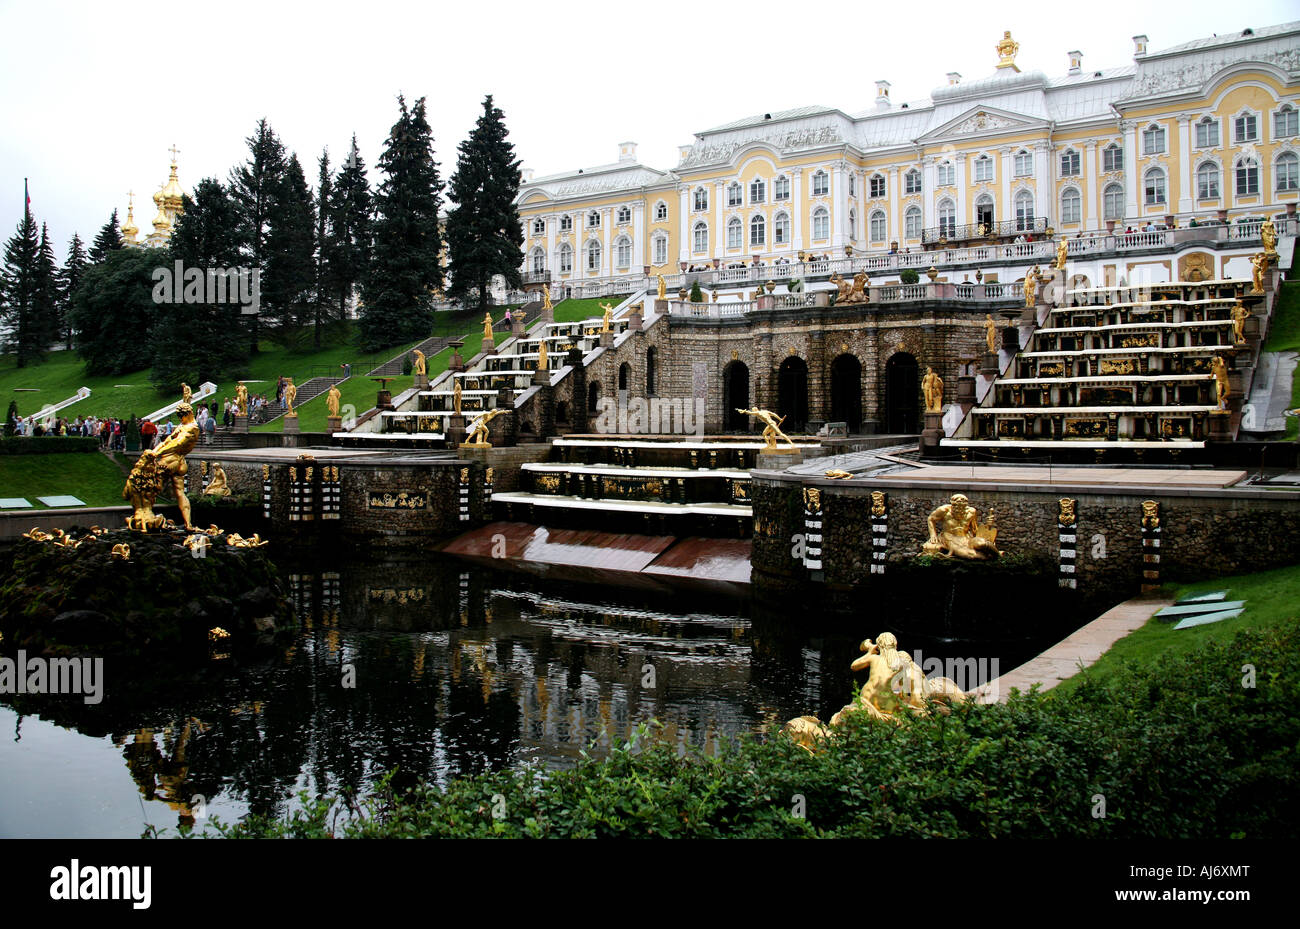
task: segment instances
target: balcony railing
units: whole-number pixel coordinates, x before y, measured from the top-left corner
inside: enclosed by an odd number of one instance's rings
[[[1044,217],[1022,219],[1007,220],[990,224],[980,223],[958,225],[952,224],[924,229],[922,235],[922,244],[931,245],[944,240],[948,242],[961,242],[973,239],[1014,237],[1018,235],[1034,235],[1045,234],[1048,220]]]

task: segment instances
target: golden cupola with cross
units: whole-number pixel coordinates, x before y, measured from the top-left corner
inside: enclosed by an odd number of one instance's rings
[[[134,191],[128,191],[128,213],[126,222],[121,228],[125,245],[136,245],[140,244],[137,238],[139,231],[138,227],[134,224],[133,209]]]
[[[153,232],[146,237],[145,244],[153,246],[165,244],[170,238],[177,220],[184,212],[183,202],[184,194],[179,182],[176,157],[179,151],[174,144],[170,150],[172,154],[169,177],[152,196],[157,212],[152,222]]]

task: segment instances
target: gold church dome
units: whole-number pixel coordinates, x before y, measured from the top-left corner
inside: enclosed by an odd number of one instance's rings
[[[177,175],[177,166],[174,161],[170,167],[170,177],[160,193],[167,209],[176,214],[183,214],[183,198],[184,194],[180,186]]]

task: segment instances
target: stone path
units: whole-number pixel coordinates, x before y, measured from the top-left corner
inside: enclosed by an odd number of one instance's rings
[[[1121,603],[1033,659],[977,689],[975,699],[981,703],[1006,702],[1013,687],[1027,692],[1036,682],[1045,691],[1093,664],[1120,639],[1144,625],[1157,611],[1173,604],[1171,600],[1138,597]]]
[[[907,471],[876,475],[881,480],[930,481],[942,483],[963,482],[985,482],[1031,484],[1084,484],[1138,486],[1224,487],[1239,483],[1247,477],[1244,470],[1073,467],[1069,466],[1049,468],[1040,466],[940,465],[915,468]]]

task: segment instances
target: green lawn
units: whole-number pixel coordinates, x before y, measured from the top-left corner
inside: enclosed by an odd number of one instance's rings
[[[573,299],[565,300],[555,306],[554,311],[555,322],[573,322],[600,317],[604,314],[600,304],[607,304],[616,307],[628,296],[624,294],[609,297]]]
[[[1281,351],[1300,351],[1300,281],[1283,283],[1280,297],[1275,309],[1273,323],[1263,350],[1272,352]],[[1285,438],[1291,440],[1300,436],[1300,417],[1287,417]],[[1300,368],[1292,379],[1291,409],[1300,408]]]
[[[100,452],[83,453],[69,452],[64,453],[0,456],[0,497],[25,497],[37,509],[47,509],[35,498],[57,494],[72,494],[91,506],[125,505],[121,493],[126,479],[119,465]]]
[[[1095,664],[1058,685],[1051,693],[1064,695],[1087,678],[1106,680],[1121,666],[1149,663],[1159,656],[1168,653],[1187,654],[1210,640],[1228,640],[1241,629],[1265,629],[1275,627],[1300,616],[1300,565],[1268,571],[1182,585],[1168,588],[1174,599],[1226,589],[1228,600],[1246,600],[1244,611],[1240,616],[1215,623],[1182,630],[1173,630],[1175,623],[1152,618],[1144,626],[1116,642]]]

